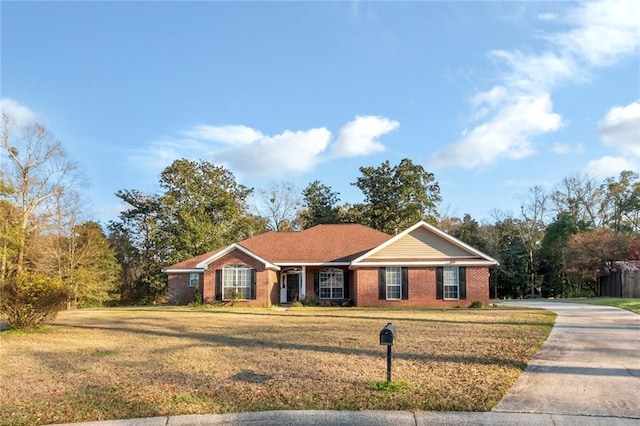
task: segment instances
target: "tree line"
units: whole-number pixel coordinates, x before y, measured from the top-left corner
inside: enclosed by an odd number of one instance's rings
[[[491,274],[492,297],[522,297],[528,294],[547,296],[595,294],[598,276],[611,271],[616,261],[640,259],[640,180],[637,172],[627,171],[601,181],[582,175],[564,178],[551,192],[535,185],[520,201],[519,213],[493,211],[493,223],[479,223],[467,213],[461,219],[440,210],[440,187],[433,174],[406,158],[394,165],[387,160],[378,166],[359,167],[360,175],[352,184],[363,193],[362,203],[341,203],[340,194],[317,179],[301,189],[289,182],[272,182],[257,190],[239,184],[229,170],[205,160],[177,159],[159,174],[159,193],[147,194],[135,189],[120,189],[115,195],[128,207],[104,227],[91,219],[79,192],[80,176],[58,140],[42,125],[35,123],[17,125],[12,117],[2,113],[2,166],[0,176],[0,284],[3,294],[0,305],[5,316],[8,303],[22,306],[18,311],[31,311],[39,293],[57,297],[55,306],[69,308],[123,304],[157,304],[165,301],[166,278],[161,268],[264,232],[305,229],[319,224],[359,223],[393,235],[423,219],[500,261]]]

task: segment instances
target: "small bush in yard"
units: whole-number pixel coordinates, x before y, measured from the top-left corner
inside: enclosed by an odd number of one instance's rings
[[[18,275],[10,276],[0,289],[1,294],[0,301],[0,313],[12,329],[31,329],[40,327],[53,321],[59,311],[64,310],[68,297],[68,291],[65,285],[60,280],[35,272],[24,272]]]
[[[473,301],[469,306],[469,308],[475,309],[480,308],[482,308],[482,302],[475,300],[477,301]]]
[[[371,388],[374,390],[391,392],[399,390],[408,387],[408,382],[404,381],[383,381],[379,382],[375,382],[371,384]]]

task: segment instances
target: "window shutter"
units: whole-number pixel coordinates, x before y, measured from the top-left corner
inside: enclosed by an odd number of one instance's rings
[[[349,299],[350,297],[349,278],[349,271],[347,270],[348,271],[343,271],[343,286],[344,284],[343,297],[345,299]]]
[[[319,291],[319,273],[317,272],[315,273],[314,274],[314,291],[317,298],[321,297],[320,296]]]
[[[462,299],[466,299],[466,267],[460,267],[458,268],[459,282],[459,298]]]
[[[250,274],[251,272],[251,290],[250,299],[254,299],[254,301],[257,297],[257,293],[256,289],[257,285],[257,273],[256,269],[251,269]]]
[[[437,267],[436,270],[436,299],[443,299],[443,267]]]
[[[382,267],[380,267],[378,276],[379,280],[379,300],[386,300],[386,268]]]
[[[408,300],[409,296],[408,285],[408,268],[406,267],[402,267],[401,270],[401,295],[403,300]]]
[[[215,300],[221,300],[223,299],[222,294],[222,270],[216,270],[215,273]]]

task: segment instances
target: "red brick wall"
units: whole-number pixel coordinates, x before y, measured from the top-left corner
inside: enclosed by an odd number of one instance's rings
[[[193,299],[194,288],[189,287],[190,275],[189,273],[182,273],[178,274],[170,274],[168,277],[168,301],[170,304],[185,305],[190,303]],[[200,288],[202,291],[202,274],[200,274]]]
[[[489,304],[489,273],[487,267],[466,267],[466,299],[454,300],[448,300],[436,299],[436,267],[410,267],[408,271],[408,282],[409,296],[408,300],[378,300],[378,267],[373,268],[356,268],[355,273],[355,291],[351,294],[357,306],[400,307],[467,307],[474,301],[480,301],[484,305]]]
[[[278,302],[277,275],[275,271],[265,269],[263,264],[250,256],[239,250],[233,250],[233,251],[209,264],[207,269],[203,272],[203,279],[201,279],[201,292],[204,303],[215,303],[215,277],[216,271],[230,265],[245,265],[257,271],[256,284],[256,300],[241,301],[237,302],[239,304],[260,307],[267,307]],[[170,303],[185,304],[190,303],[193,290],[188,287],[189,274],[176,274],[169,276],[169,297]],[[276,289],[273,291],[274,284]]]

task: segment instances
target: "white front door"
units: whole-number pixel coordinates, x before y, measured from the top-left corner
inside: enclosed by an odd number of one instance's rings
[[[291,269],[282,273],[280,287],[280,303],[290,303],[294,301],[304,299],[305,295],[304,286],[304,277],[303,272],[299,269]]]
[[[281,278],[280,291],[280,303],[287,303],[287,276],[286,274],[282,274]]]

